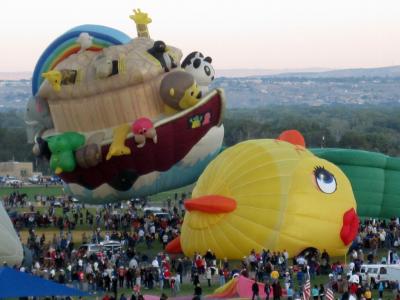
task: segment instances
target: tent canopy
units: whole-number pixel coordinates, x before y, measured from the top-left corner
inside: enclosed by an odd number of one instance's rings
[[[206,299],[217,299],[238,298],[247,298],[247,299],[251,298],[253,293],[252,288],[254,281],[241,275],[238,277],[233,278],[224,285],[215,290],[213,294],[207,296]],[[257,282],[259,289],[259,298],[265,298],[266,296],[264,289],[264,283]],[[286,290],[282,289],[282,294],[286,296]],[[273,295],[273,291],[271,291],[271,295]]]
[[[2,267],[0,270],[0,298],[10,298],[34,296],[87,296],[88,294],[77,289],[70,288],[64,285],[60,284],[29,274],[6,267]]]

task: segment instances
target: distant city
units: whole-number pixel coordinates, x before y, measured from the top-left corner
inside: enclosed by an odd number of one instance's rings
[[[333,70],[318,72],[312,70],[302,71],[289,71],[282,73],[277,71],[263,70],[221,70],[220,75],[225,76],[216,78],[211,86],[223,88],[226,92],[228,108],[255,108],[279,104],[290,105],[296,105],[301,104],[315,106],[341,104],[373,104],[400,105],[400,66],[382,68]],[[29,73],[0,73],[0,111],[15,109],[24,109],[27,101],[31,95],[31,82],[29,78]],[[232,77],[232,76],[248,75],[245,77]]]
[[[0,80],[0,111],[12,109],[24,109],[29,98],[32,94],[31,89],[31,81],[26,79],[19,80]]]

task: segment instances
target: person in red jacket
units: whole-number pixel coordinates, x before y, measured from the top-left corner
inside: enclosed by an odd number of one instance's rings
[[[110,300],[110,298],[107,292],[102,299],[103,300]]]

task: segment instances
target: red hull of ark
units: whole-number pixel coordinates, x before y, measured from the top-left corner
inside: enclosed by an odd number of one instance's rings
[[[144,148],[138,148],[133,136],[126,139],[124,144],[131,149],[131,155],[117,156],[113,157],[109,160],[105,160],[111,144],[101,146],[102,158],[102,162],[98,164],[95,168],[82,168],[77,166],[75,170],[71,172],[64,172],[59,175],[63,180],[69,183],[76,183],[90,189],[94,189],[105,183],[109,184],[118,190],[124,191],[129,189],[139,176],[155,171],[166,171],[185,157],[188,153],[212,127],[221,125],[224,106],[224,97],[218,89],[217,92],[207,100],[201,102],[191,109],[184,111],[155,123],[158,141],[155,143],[149,139]]]

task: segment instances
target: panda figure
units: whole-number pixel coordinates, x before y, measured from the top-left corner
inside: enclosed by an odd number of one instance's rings
[[[214,80],[215,75],[215,71],[211,64],[212,62],[212,58],[208,56],[206,58],[201,52],[192,52],[185,58],[180,67],[187,72],[193,75],[194,78],[200,89],[202,96],[208,93],[208,87],[210,83]]]

